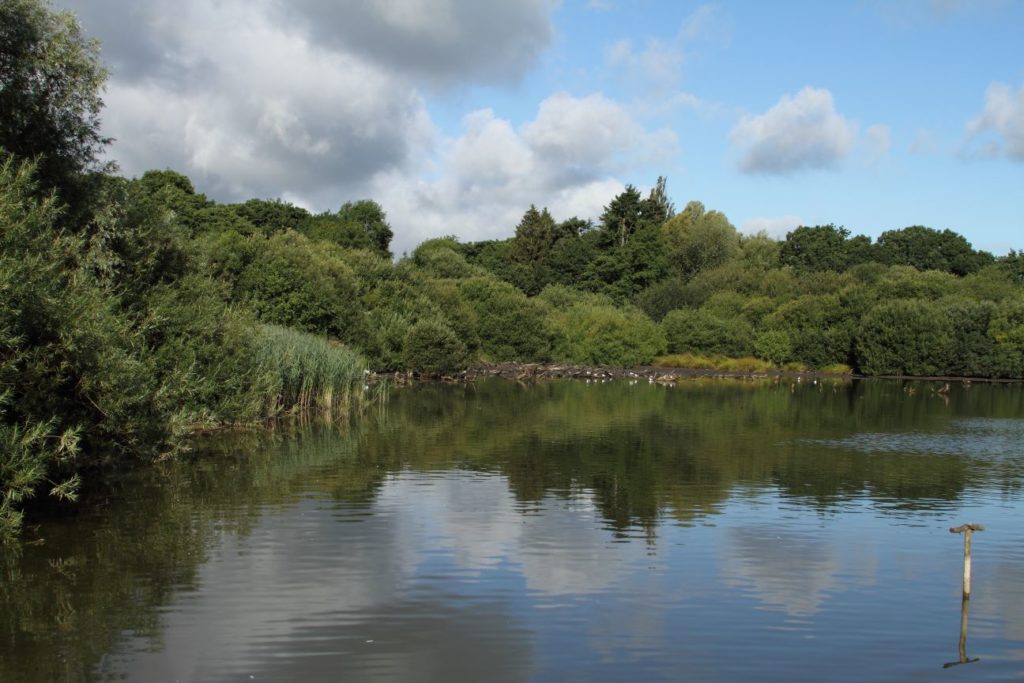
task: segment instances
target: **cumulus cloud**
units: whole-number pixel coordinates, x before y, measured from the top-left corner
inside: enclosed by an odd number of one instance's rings
[[[969,155],[991,157],[1004,155],[1014,160],[1024,161],[1024,84],[1015,93],[1010,86],[1000,83],[992,83],[986,91],[984,108],[978,116],[969,122],[967,126]]]
[[[468,0],[224,0],[214,3],[197,0],[62,0],[63,5],[78,13],[87,31],[101,40],[112,76],[105,98],[104,133],[116,139],[110,151],[127,176],[166,166],[188,174],[202,191],[221,201],[279,197],[314,210],[334,209],[347,200],[370,196],[384,205],[396,234],[392,248],[400,253],[428,237],[451,233],[470,239],[508,235],[529,204],[548,205],[557,216],[595,217],[623,185],[617,176],[647,162],[668,160],[676,149],[676,136],[668,130],[648,130],[630,109],[598,93],[579,98],[558,92],[540,103],[534,119],[520,125],[486,109],[468,114],[455,134],[446,138],[431,121],[426,101],[457,86],[478,83],[499,84],[520,78],[551,39],[552,0],[524,0],[496,5]]]
[[[475,0],[286,0],[276,0],[277,9],[282,22],[295,21],[303,25],[317,43],[355,52],[377,63],[442,84],[460,83],[468,80],[489,82],[517,80],[552,39],[552,31],[549,16],[554,0],[519,0],[515,2],[486,3]]]
[[[732,142],[743,149],[739,164],[740,170],[746,173],[783,174],[802,170],[832,168],[846,157],[856,138],[856,126],[836,111],[832,94],[829,90],[805,87],[794,97],[785,94],[776,105],[763,114],[744,116],[733,129],[730,135]]]
[[[388,210],[396,231],[396,251],[401,252],[425,238],[449,233],[468,239],[507,237],[529,205],[548,206],[558,219],[575,215],[593,219],[624,185],[616,176],[643,163],[667,161],[676,153],[677,139],[669,129],[647,130],[621,105],[599,94],[579,98],[558,92],[541,102],[535,119],[517,127],[488,109],[473,112],[464,117],[460,135],[445,142],[439,156],[430,159],[434,180],[423,180],[427,173],[392,172],[377,175],[372,190]]]

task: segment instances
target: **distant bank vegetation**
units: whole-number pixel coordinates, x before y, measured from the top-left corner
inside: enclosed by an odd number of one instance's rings
[[[917,226],[883,232],[876,241],[833,225],[798,227],[783,239],[739,234],[723,214],[693,201],[677,214],[662,179],[645,195],[632,186],[610,200],[596,223],[577,218],[557,220],[545,209],[528,208],[509,239],[466,243],[449,236],[429,240],[395,262],[389,250],[393,234],[382,207],[372,200],[346,201],[336,210],[316,214],[276,199],[220,204],[197,192],[189,178],[171,170],[150,171],[135,179],[122,178],[101,161],[107,141],[99,135],[100,90],[107,75],[98,60],[98,45],[84,37],[71,14],[51,12],[41,0],[0,0],[0,324],[0,537],[15,533],[24,501],[41,491],[72,499],[82,472],[128,458],[153,458],[182,447],[182,437],[197,427],[249,422],[296,409],[342,410],[360,391],[364,369],[451,373],[481,361],[549,361],[636,367],[670,353],[673,359],[749,359],[738,366],[848,367],[865,374],[1024,377],[1024,252],[996,256],[976,250],[959,234]]]

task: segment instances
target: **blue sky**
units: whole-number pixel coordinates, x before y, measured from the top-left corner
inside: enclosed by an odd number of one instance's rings
[[[529,203],[550,206],[557,218],[592,217],[628,182],[646,189],[662,174],[678,207],[693,199],[724,212],[739,229],[783,235],[795,225],[833,222],[868,235],[917,223],[961,232],[977,247],[1001,253],[1024,244],[1024,1],[934,0],[823,2],[657,2],[653,0],[528,0],[492,4],[461,0],[249,0],[131,3],[126,0],[66,0],[59,4],[78,12],[87,31],[102,40],[111,75],[105,118],[107,132],[118,139],[110,152],[128,176],[166,166],[190,174],[199,189],[220,200],[278,196],[314,209],[332,209],[349,199],[372,196],[389,212],[399,253],[431,235],[454,234],[466,240],[508,236]]]

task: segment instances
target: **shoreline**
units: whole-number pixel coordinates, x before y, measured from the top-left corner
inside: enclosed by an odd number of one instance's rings
[[[642,366],[630,368],[578,365],[566,363],[527,363],[506,362],[502,363],[484,363],[456,373],[441,375],[408,371],[370,373],[367,378],[373,381],[387,380],[401,386],[417,380],[462,383],[489,377],[496,377],[516,381],[538,381],[552,379],[575,379],[589,381],[632,380],[646,380],[650,383],[672,384],[681,380],[716,379],[744,380],[749,381],[790,379],[799,382],[806,380],[889,380],[958,383],[965,385],[976,383],[1009,384],[1022,383],[1022,379],[944,376],[861,375],[854,373],[833,373],[811,370],[730,371],[707,369]]]

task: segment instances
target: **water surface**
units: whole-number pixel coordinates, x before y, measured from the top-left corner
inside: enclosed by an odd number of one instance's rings
[[[1024,677],[1024,396],[1021,385],[955,385],[947,398],[925,383],[911,390],[896,381],[822,384],[688,382],[675,387],[630,383],[551,382],[528,387],[496,379],[471,386],[425,385],[402,389],[347,427],[317,425],[204,441],[193,458],[126,476],[90,498],[74,516],[40,521],[21,548],[4,551],[0,589],[0,680],[246,681],[251,680],[551,681],[596,680],[792,681],[1002,680]],[[961,543],[947,528],[969,520],[987,524],[974,541],[974,581],[966,653],[973,663],[942,668],[959,660]]]

